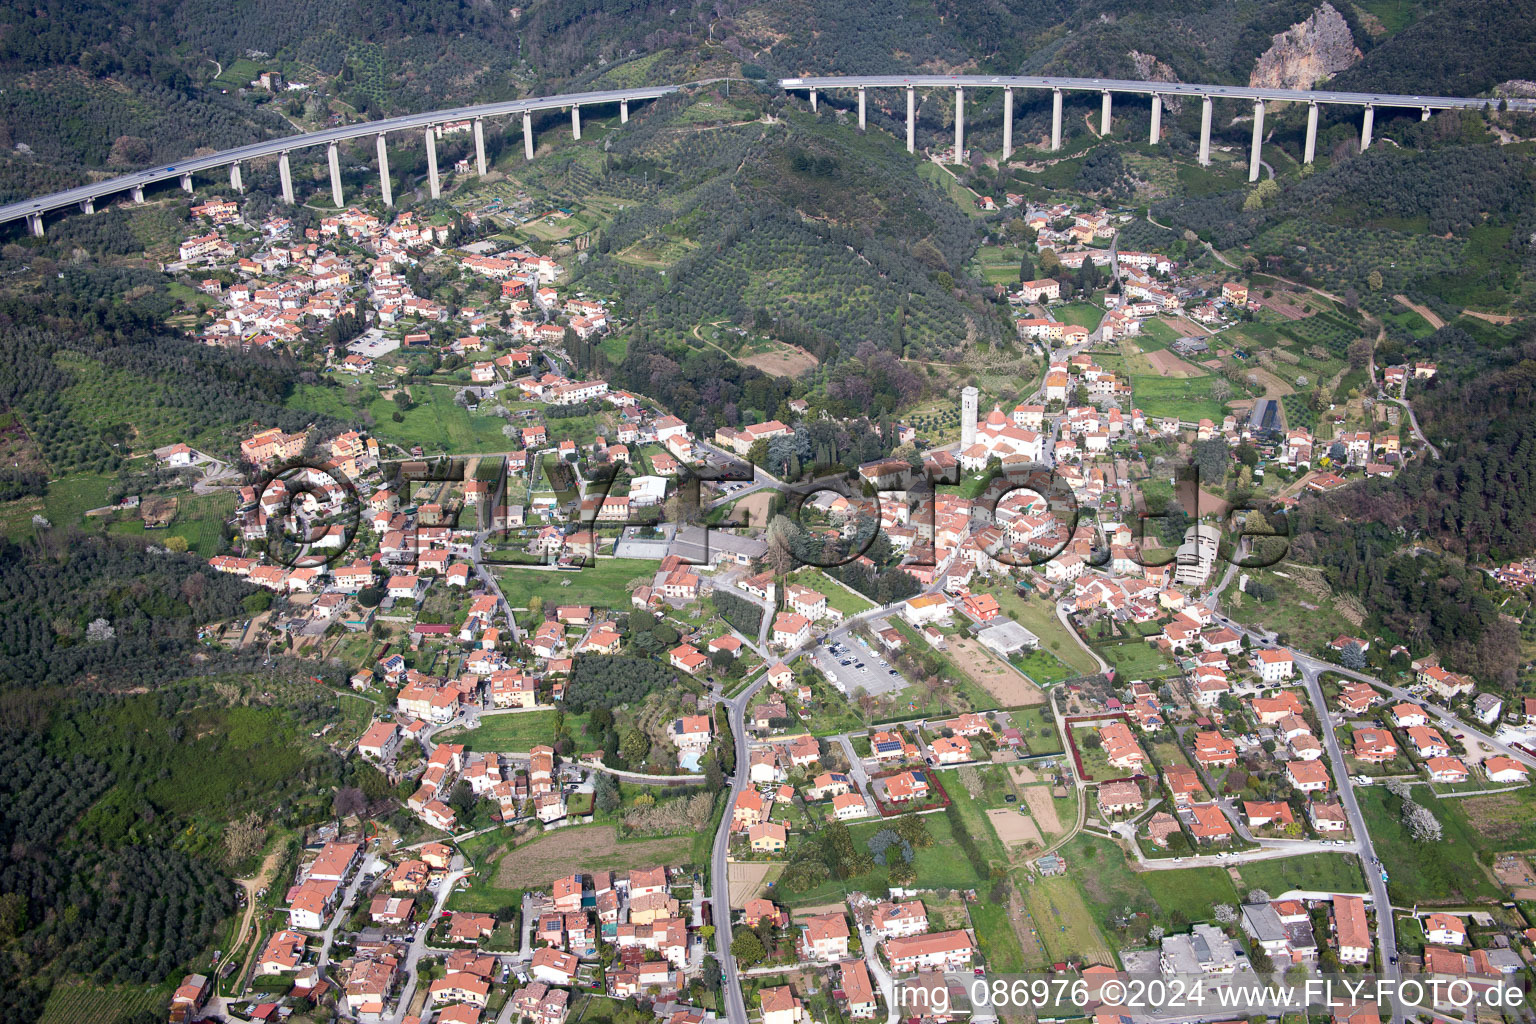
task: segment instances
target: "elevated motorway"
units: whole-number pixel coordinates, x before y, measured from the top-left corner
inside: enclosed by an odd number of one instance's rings
[[[434,197],[440,192],[435,155],[435,129],[442,124],[467,121],[472,122],[479,174],[486,171],[482,121],[487,118],[522,115],[526,158],[533,159],[532,113],[544,111],[570,109],[575,137],[580,138],[580,107],[619,103],[622,121],[628,121],[628,103],[654,99],[679,90],[680,86],[670,85],[533,98],[452,108],[346,125],[311,133],[285,136],[207,155],[197,156],[39,197],[0,206],[0,224],[26,219],[35,234],[40,234],[42,215],[77,206],[85,212],[93,212],[96,201],[125,193],[142,202],[145,187],[175,179],[190,193],[193,175],[229,167],[231,187],[241,190],[240,169],[241,162],[278,156],[285,200],[293,202],[288,153],[325,145],[329,151],[333,198],[338,206],[343,205],[338,149],[341,142],[377,136],[385,201],[392,202],[383,138],[386,134],[416,129],[423,131],[429,159],[430,186]]]
[[[232,189],[242,191],[242,163],[277,157],[284,201],[294,202],[289,153],[322,145],[327,148],[333,203],[344,206],[339,149],[342,142],[375,137],[382,200],[392,206],[392,190],[385,139],[389,133],[422,130],[427,157],[429,190],[434,199],[441,193],[436,154],[436,128],[449,123],[471,122],[478,174],[485,174],[484,120],[521,116],[525,160],[534,157],[533,113],[569,109],[574,138],[581,138],[581,106],[619,104],[621,123],[628,121],[629,103],[651,100],[703,82],[690,83],[567,94],[457,107],[351,124],[311,133],[286,136],[170,163],[38,197],[0,205],[0,225],[25,219],[33,235],[43,234],[45,216],[74,208],[92,214],[98,201],[125,194],[142,203],[146,187],[175,179],[190,193],[194,176],[227,168]],[[1063,95],[1067,92],[1101,93],[1100,134],[1110,132],[1113,94],[1145,95],[1152,101],[1150,142],[1161,141],[1161,106],[1165,97],[1199,98],[1202,103],[1200,162],[1208,165],[1213,104],[1217,99],[1253,103],[1250,181],[1259,175],[1265,104],[1273,102],[1305,103],[1309,108],[1303,163],[1313,161],[1319,108],[1325,104],[1363,107],[1361,150],[1370,145],[1376,107],[1417,109],[1425,119],[1435,110],[1479,109],[1494,101],[1487,98],[1427,96],[1321,90],[1294,90],[1188,83],[1039,76],[930,75],[786,77],[777,83],[788,92],[805,91],[814,110],[819,92],[836,89],[857,91],[859,129],[866,127],[866,94],[869,89],[905,89],[907,149],[915,152],[916,90],[953,89],[955,94],[955,153],[964,153],[965,90],[1000,89],[1004,93],[1003,158],[1012,156],[1013,99],[1015,90],[1049,91],[1053,97],[1052,150],[1061,148]],[[1536,112],[1536,99],[1509,99],[1509,109]]]
[[[1255,182],[1259,176],[1265,104],[1273,102],[1305,103],[1309,108],[1303,163],[1311,163],[1314,157],[1319,105],[1350,105],[1364,108],[1360,149],[1369,149],[1376,107],[1418,109],[1425,120],[1436,110],[1479,109],[1496,101],[1486,98],[1425,96],[1327,90],[1296,90],[1188,83],[1041,76],[931,75],[788,77],[778,83],[788,91],[806,91],[815,110],[819,91],[846,89],[857,90],[859,126],[865,127],[867,89],[905,89],[907,93],[907,148],[915,150],[916,89],[953,89],[955,94],[955,160],[964,153],[964,99],[966,90],[1000,89],[1004,92],[1003,159],[1011,158],[1014,90],[1051,91],[1053,99],[1052,151],[1061,147],[1064,92],[1097,92],[1101,94],[1100,134],[1107,135],[1111,130],[1112,96],[1116,93],[1149,96],[1152,101],[1150,143],[1160,142],[1161,113],[1164,97],[1198,98],[1203,102],[1199,163],[1208,166],[1213,105],[1218,98],[1253,103],[1253,126],[1248,179]],[[1509,99],[1510,110],[1536,111],[1536,99]]]

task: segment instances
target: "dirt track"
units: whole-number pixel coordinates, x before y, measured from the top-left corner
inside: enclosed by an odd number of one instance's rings
[[[1425,319],[1431,327],[1437,330],[1445,326],[1445,320],[1426,307],[1410,300],[1405,295],[1397,294],[1393,296],[1395,301],[1416,313]]]

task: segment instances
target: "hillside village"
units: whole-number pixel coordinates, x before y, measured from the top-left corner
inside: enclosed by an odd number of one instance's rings
[[[1020,340],[1040,354],[1042,375],[1013,394],[960,390],[957,437],[892,423],[880,457],[790,509],[764,462],[828,415],[798,396],[767,419],[704,437],[646,396],[614,389],[594,371],[593,343],[624,323],[604,300],[562,293],[562,264],[526,249],[454,244],[461,227],[345,210],[297,236],[280,216],[244,225],[237,203],[214,198],[192,211],[205,221],[166,271],[204,276],[206,343],[259,351],[326,339],[330,374],[381,388],[428,362],[443,381],[392,392],[401,410],[442,386],[462,408],[496,407],[507,420],[502,449],[441,459],[362,430],[257,428],[240,442],[234,550],[208,562],[271,592],[265,608],[220,638],[329,656],[374,711],[353,746],[399,793],[387,843],[355,827],[311,845],[245,984],[284,1006],[323,1001],[356,1020],[562,1023],[596,997],[641,1002],[670,1024],[720,1020],[721,966],[712,941],[728,925],[735,968],[755,970],[745,988],[763,1024],[880,1017],[973,973],[1039,967],[1100,984],[1123,969],[1225,976],[1261,969],[1357,970],[1383,966],[1378,903],[1388,878],[1347,788],[1386,786],[1409,808],[1413,793],[1499,792],[1528,781],[1536,707],[1508,708],[1474,679],[1345,632],[1301,651],[1234,619],[1227,598],[1266,586],[1232,563],[1223,526],[1229,471],[1281,523],[1299,494],[1393,473],[1423,448],[1403,431],[1297,426],[1273,397],[1219,417],[1147,413],[1136,358],[1175,376],[1206,357],[1230,365],[1218,333],[1264,307],[1241,279],[1187,281],[1169,256],[1101,248],[1118,221],[1105,209],[1026,208],[1037,251],[1065,273],[1100,266],[1114,275],[1093,328],[1057,318],[1072,309],[1058,278],[1032,278],[1006,290]],[[1248,892],[1151,931],[1144,921],[1088,955],[1040,935],[1036,913],[1090,915],[1074,888],[1083,842],[1101,843],[1142,870],[1294,857],[1359,856],[1363,870],[1338,891]],[[491,885],[498,866],[467,853],[487,834],[557,845],[587,826],[633,835],[720,832],[726,878],[704,857],[543,877],[492,911],[454,908],[459,895]],[[1427,974],[1480,978],[1522,969],[1535,933],[1460,914],[1410,915],[1427,939],[1404,963]],[[960,886],[925,861],[938,821],[973,869]],[[794,895],[842,878],[861,879],[839,909],[802,912]],[[446,271],[470,285],[457,308],[418,294],[412,279]],[[843,544],[879,537],[830,567],[803,564],[806,543]],[[1421,364],[1381,368],[1384,400],[1436,371]],[[211,989],[190,978],[172,1019],[194,1019]],[[214,456],[179,444],[156,454],[170,468],[203,466]],[[979,916],[978,903],[1013,900],[1036,926]],[[1219,471],[1188,486],[1166,467],[1181,458]],[[769,528],[765,510],[795,516],[797,532]],[[1369,666],[1396,684],[1362,681]]]

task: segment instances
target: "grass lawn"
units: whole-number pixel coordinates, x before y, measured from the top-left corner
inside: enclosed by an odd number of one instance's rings
[[[439,741],[462,743],[471,751],[524,752],[539,744],[553,744],[558,732],[562,727],[569,732],[579,751],[597,749],[584,735],[585,717],[552,709],[482,716],[480,727],[470,730],[454,730],[440,737]]]
[[[498,863],[510,850],[509,833],[498,830],[467,840],[461,845],[461,849],[477,870],[469,878],[469,886],[463,890],[452,893],[446,902],[446,909],[488,913],[494,913],[507,905],[520,908],[523,890],[503,888],[495,884]]]
[[[1080,834],[1068,844],[1065,855],[1102,923],[1130,908],[1150,913],[1156,921],[1177,931],[1179,921],[1194,922],[1211,920],[1213,906],[1222,903],[1236,905],[1239,901],[1230,876],[1220,867],[1200,867],[1154,872],[1136,872],[1132,870],[1123,852],[1111,842]]]
[[[1050,652],[1038,648],[1015,656],[1009,660],[1033,681],[1042,687],[1067,679],[1079,674]]]
[[[500,585],[507,600],[515,608],[526,608],[534,595],[542,597],[546,606],[553,604],[590,604],[607,608],[627,608],[629,604],[628,584],[636,580],[651,581],[659,563],[650,560],[602,558],[583,568],[565,571],[518,567],[496,569]]]
[[[1432,812],[1444,828],[1444,841],[1437,843],[1415,843],[1401,822],[1400,800],[1381,787],[1357,788],[1355,792],[1376,850],[1389,876],[1388,887],[1394,905],[1421,903],[1440,904],[1492,902],[1500,898],[1500,891],[1475,861],[1476,852],[1484,845],[1483,836],[1469,824],[1466,815],[1473,812],[1460,806],[1467,800],[1440,800],[1416,786],[1412,799]]]
[[[1294,857],[1245,863],[1239,869],[1244,893],[1253,888],[1263,889],[1273,897],[1291,889],[1301,889],[1355,893],[1367,891],[1357,856],[1341,853],[1318,853]]]
[[[113,477],[91,473],[75,473],[50,483],[47,492],[40,503],[34,497],[0,504],[0,531],[13,538],[33,531],[31,520],[34,514],[42,514],[55,528],[80,524],[84,511],[104,505]]]
[[[1339,618],[1334,611],[1332,598],[1319,598],[1297,584],[1296,570],[1285,568],[1286,576],[1281,576],[1269,569],[1246,570],[1251,579],[1274,589],[1275,598],[1261,603],[1234,587],[1228,587],[1220,599],[1221,610],[1234,618],[1279,633],[1282,643],[1307,651],[1320,651],[1339,631]]]
[[[1006,905],[987,902],[975,902],[966,905],[987,967],[993,973],[1022,973],[1026,968],[1023,950],[1009,920]]]
[[[1013,724],[1023,734],[1030,754],[1058,754],[1063,752],[1059,731],[1054,722],[1048,718],[1048,705],[1039,705],[1008,712]]]
[[[930,814],[922,818],[934,840],[932,844],[916,851],[916,888],[974,888],[983,884],[972,869],[968,860],[957,853],[951,827],[944,814]],[[847,879],[829,879],[808,890],[794,893],[780,886],[774,889],[774,898],[792,907],[841,901],[848,892],[859,891],[883,895],[888,884],[886,869],[877,865],[872,871]],[[869,838],[886,826],[884,822],[874,821],[850,825],[850,831],[856,848],[862,849]]]
[[[394,422],[393,414],[399,410],[393,401],[377,398],[366,406],[375,422],[372,433],[382,441],[391,441],[405,448],[420,445],[427,454],[504,450],[510,444],[501,431],[506,422],[498,418],[468,411],[453,401],[458,389],[453,387],[416,384],[409,389],[416,406],[403,413],[402,422]],[[314,385],[297,387],[287,403],[291,406],[353,420],[358,418],[357,411],[347,407],[344,390]]]
[[[1052,308],[1052,312],[1056,319],[1066,324],[1084,327],[1090,331],[1097,329],[1105,311],[1098,306],[1084,302],[1075,302]]]
[[[1212,393],[1212,388],[1217,377],[1210,375],[1182,379],[1149,375],[1133,374],[1130,379],[1136,405],[1149,417],[1177,417],[1186,422],[1194,422],[1206,417],[1219,422],[1225,414],[1225,403],[1216,399]]]
[[[793,580],[826,596],[828,606],[842,612],[845,617],[850,617],[874,607],[873,603],[828,577],[820,569],[812,568],[796,573]]]
[[[225,523],[234,510],[235,499],[231,491],[206,495],[180,494],[176,517],[166,529],[150,531],[145,529],[142,518],[134,514],[111,523],[108,528],[108,533],[124,535],[141,535],[162,544],[167,537],[181,537],[188,542],[189,550],[208,557],[217,552],[222,541],[223,529]]]
[[[1104,938],[1084,897],[1075,880],[1069,876],[1055,876],[1026,883],[1022,888],[1025,904],[1031,926],[1053,961],[1061,961],[1073,956],[1083,956],[1087,962],[1111,965],[1115,963],[1112,952]]]
[[[998,588],[987,591],[996,598],[1004,614],[1034,634],[1040,641],[1040,650],[1051,654],[1064,663],[1076,674],[1087,675],[1097,671],[1097,664],[1072,633],[1056,617],[1054,606],[1050,601],[1037,598],[1023,599],[1013,588]]]
[[[1102,645],[1094,647],[1098,654],[1116,670],[1117,679],[1129,680],[1159,678],[1178,673],[1177,665],[1160,651],[1149,644],[1139,641]]]
[[[1087,743],[1088,737],[1098,735],[1100,731],[1097,727],[1086,725],[1072,727],[1073,739],[1081,759],[1085,781],[1099,783],[1128,777],[1131,773],[1110,765],[1102,746],[1091,746]]]

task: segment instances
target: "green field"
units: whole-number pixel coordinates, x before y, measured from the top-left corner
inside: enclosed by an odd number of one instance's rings
[[[1016,728],[1022,733],[1031,754],[1054,754],[1063,752],[1059,731],[1053,722],[1047,720],[1045,704],[1026,708],[1011,710],[1008,714]]]
[[[1104,925],[1109,928],[1109,919],[1135,909],[1149,913],[1155,921],[1178,931],[1187,923],[1211,920],[1213,907],[1219,903],[1238,904],[1237,893],[1228,874],[1219,867],[1202,867],[1152,872],[1136,872],[1132,870],[1123,852],[1110,841],[1080,835],[1068,844],[1064,852],[1073,873],[1082,884],[1085,894]]]
[[[169,999],[165,989],[147,989],[123,986],[99,987],[82,982],[58,984],[52,989],[38,1024],[109,1024],[141,1014],[162,1012]]]
[[[1069,875],[1037,879],[1023,885],[1022,891],[1031,926],[1053,961],[1061,961],[1074,956],[1082,956],[1087,962],[1109,965],[1115,965],[1113,953],[1096,923],[1090,908],[1076,882]]]
[[[1049,651],[1035,649],[1015,656],[1010,661],[1034,682],[1044,687],[1080,674],[1076,672]]]
[[[829,578],[819,568],[810,568],[795,574],[793,581],[821,593],[826,597],[828,606],[841,612],[847,618],[873,608],[874,604],[836,581]]]
[[[1117,671],[1117,678],[1128,680],[1160,678],[1174,674],[1178,671],[1175,663],[1156,648],[1140,640],[1096,645],[1094,650]]]
[[[560,726],[569,732],[579,751],[596,749],[584,734],[585,723],[583,716],[552,709],[481,716],[479,728],[471,730],[455,730],[440,737],[438,741],[461,743],[470,751],[524,752],[539,744],[553,744]]]
[[[33,530],[31,519],[34,514],[41,514],[55,527],[80,525],[84,511],[105,505],[112,478],[105,475],[89,473],[75,473],[49,483],[48,492],[42,499],[28,498],[0,504],[0,531],[12,538],[31,534]]]
[[[1075,302],[1056,307],[1052,311],[1056,319],[1066,324],[1084,327],[1091,331],[1096,330],[1105,312],[1101,307],[1086,302]]]
[[[505,597],[514,608],[525,608],[535,595],[540,596],[546,606],[570,604],[590,604],[602,607],[628,609],[628,584],[639,579],[648,585],[653,578],[659,563],[642,559],[618,559],[604,558],[577,570],[557,570],[516,567],[497,569],[496,573]]]
[[[1484,846],[1483,836],[1467,822],[1466,799],[1440,800],[1418,786],[1412,791],[1415,802],[1429,809],[1442,824],[1445,839],[1438,843],[1418,843],[1412,839],[1401,821],[1399,800],[1382,787],[1357,788],[1355,792],[1377,853],[1389,875],[1388,888],[1394,905],[1419,903],[1440,904],[1489,902],[1499,899],[1500,891],[1475,860],[1477,851]]]
[[[453,402],[457,388],[417,384],[410,389],[416,405],[403,413],[401,422],[395,422],[392,415],[399,411],[393,401],[377,398],[365,405],[375,424],[371,432],[383,442],[392,442],[406,448],[419,445],[429,454],[504,451],[511,444],[501,431],[506,422],[496,417],[470,412]],[[331,416],[354,422],[360,419],[359,410],[349,407],[343,389],[304,385],[296,388],[287,405]]]
[[[966,858],[957,854],[953,832],[944,814],[925,815],[923,821],[934,841],[931,845],[915,851],[916,888],[972,888],[982,884]],[[808,890],[796,892],[777,887],[775,898],[792,907],[839,901],[849,892],[883,893],[888,883],[885,869],[877,865],[872,871],[843,880],[829,879]],[[869,838],[886,826],[883,822],[873,821],[851,825],[850,831],[856,849],[863,849]]]
[[[1056,617],[1053,604],[1046,600],[1020,597],[1014,589],[1005,587],[990,589],[982,588],[995,597],[1004,614],[1034,634],[1041,641],[1039,650],[1049,653],[1062,662],[1076,675],[1089,675],[1099,670],[1097,664],[1072,633]]]
[[[181,494],[176,516],[168,527],[162,530],[146,531],[142,518],[135,514],[111,523],[107,532],[125,535],[140,535],[162,544],[167,537],[181,537],[188,542],[189,550],[208,557],[215,554],[221,546],[224,526],[235,507],[234,494],[226,491],[207,495]]]
[[[1242,880],[1241,888],[1244,893],[1253,888],[1263,889],[1273,897],[1292,889],[1300,889],[1354,893],[1367,891],[1358,858],[1352,854],[1338,853],[1318,853],[1273,860],[1258,861],[1242,864],[1238,870]]]
[[[977,900],[966,905],[986,965],[991,972],[1002,974],[1023,972],[1027,967],[1023,950],[1008,918],[1007,905]]]
[[[1219,423],[1225,414],[1225,404],[1212,395],[1212,386],[1217,378],[1212,375],[1181,379],[1152,375],[1132,374],[1130,378],[1136,405],[1149,417],[1176,417],[1186,422],[1195,422],[1203,418],[1209,418]]]

